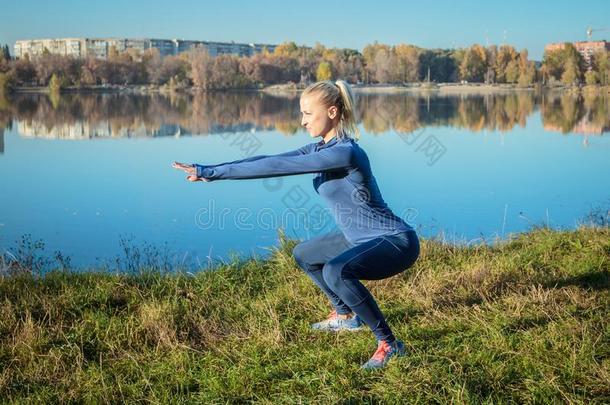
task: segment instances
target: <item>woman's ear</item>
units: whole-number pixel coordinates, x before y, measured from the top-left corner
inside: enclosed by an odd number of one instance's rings
[[[330,106],[327,111],[328,115],[328,116],[330,119],[334,119],[337,115],[338,109],[336,106]]]

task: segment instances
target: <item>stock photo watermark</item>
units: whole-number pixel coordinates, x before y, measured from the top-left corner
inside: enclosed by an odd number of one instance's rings
[[[228,225],[240,230],[275,230],[281,227],[295,230],[302,229],[315,236],[321,233],[329,233],[336,229],[354,227],[362,229],[369,229],[374,226],[391,229],[396,219],[393,214],[389,215],[381,211],[371,216],[370,210],[357,208],[355,213],[352,208],[336,206],[330,208],[324,207],[319,203],[313,201],[309,192],[299,185],[294,185],[280,195],[280,200],[285,208],[279,212],[269,207],[253,210],[247,207],[243,207],[233,210],[229,208],[217,208],[214,199],[210,200],[207,207],[200,208],[195,215],[196,225],[202,229],[225,229]],[[429,166],[435,164],[448,150],[434,135],[423,136],[426,131],[424,127],[421,131],[409,133],[397,133],[409,147],[415,147],[415,152],[423,153]],[[254,132],[221,133],[221,139],[230,140],[230,146],[237,148],[245,158],[252,157],[262,146],[262,142]],[[270,192],[281,192],[284,188],[284,179],[280,177],[263,178],[263,187]],[[368,189],[355,189],[350,197],[356,206],[367,204],[371,198]],[[419,213],[415,208],[408,208],[398,216],[408,222],[413,222]]]
[[[252,132],[234,132],[232,133],[228,132],[226,133],[222,133],[219,135],[222,139],[227,140],[231,140],[229,146],[236,147],[243,153],[244,157],[250,157],[256,153],[262,146],[262,141]]]
[[[420,130],[409,133],[397,133],[400,138],[410,147],[415,147],[415,152],[423,153],[427,160],[428,167],[434,165],[447,151],[446,147],[437,137],[432,134],[423,137],[426,131],[425,127]]]
[[[371,215],[369,210],[341,206],[337,204],[330,208],[324,207],[318,203],[296,207],[292,207],[279,210],[268,207],[256,209],[245,207],[234,209],[227,207],[218,207],[214,199],[210,199],[207,206],[197,210],[195,217],[196,225],[201,229],[207,230],[211,229],[224,230],[230,228],[241,230],[258,230],[265,231],[276,230],[281,227],[297,230],[302,229],[314,235],[324,232],[331,232],[334,228],[334,222],[341,229],[368,229],[393,230],[397,217],[391,214],[381,212]],[[414,221],[419,212],[413,208],[407,208],[399,216],[408,222]],[[290,192],[294,193],[294,188],[303,188],[295,185]]]

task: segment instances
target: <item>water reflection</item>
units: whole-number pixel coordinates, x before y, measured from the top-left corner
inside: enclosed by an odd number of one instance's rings
[[[75,139],[198,135],[265,130],[276,130],[288,136],[299,131],[299,110],[298,95],[277,96],[262,93],[220,92],[192,95],[188,94],[152,95],[89,94],[43,95],[18,95],[0,100],[0,135],[15,122],[21,136],[42,138]],[[602,134],[610,129],[610,96],[595,94],[536,94],[529,92],[476,96],[433,96],[406,94],[360,94],[358,103],[360,123],[366,132],[377,135],[393,131],[405,134],[427,126],[447,126],[467,129],[474,132],[484,130],[510,131],[517,125],[525,127],[528,118],[540,108],[544,129],[563,133]],[[0,147],[3,152],[3,140]]]
[[[599,135],[610,130],[610,105],[608,97],[601,96],[594,94],[586,94],[583,96],[572,94],[549,94],[542,98],[542,117],[545,130],[558,131],[565,134],[570,132],[584,134]]]

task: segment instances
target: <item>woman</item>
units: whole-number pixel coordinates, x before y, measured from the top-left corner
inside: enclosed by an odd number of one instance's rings
[[[185,171],[190,181],[212,181],[222,179],[246,179],[314,173],[313,185],[317,193],[324,198],[330,207],[340,231],[299,243],[293,251],[296,262],[331,301],[334,308],[326,320],[312,324],[313,329],[330,331],[361,330],[363,325],[368,326],[376,336],[378,345],[374,354],[362,367],[366,369],[382,368],[390,358],[405,353],[404,343],[396,339],[372,295],[359,280],[378,280],[398,274],[413,265],[419,255],[419,240],[413,228],[392,212],[383,200],[365,152],[356,142],[358,131],[355,119],[355,106],[352,90],[346,82],[339,80],[334,83],[329,81],[316,82],[305,89],[300,99],[302,118],[301,123],[313,138],[322,138],[319,142],[308,144],[296,150],[276,155],[251,157],[246,159],[214,165],[185,164],[174,162],[173,167]]]

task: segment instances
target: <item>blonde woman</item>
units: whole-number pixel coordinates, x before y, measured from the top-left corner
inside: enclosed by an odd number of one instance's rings
[[[361,366],[365,369],[383,368],[392,357],[405,354],[404,343],[396,339],[371,293],[360,281],[383,279],[397,274],[412,266],[419,256],[419,240],[413,228],[393,213],[384,201],[372,172],[369,160],[364,150],[357,143],[358,130],[356,125],[354,96],[350,87],[344,80],[317,82],[306,88],[300,97],[301,123],[313,138],[321,138],[318,142],[308,144],[296,150],[276,155],[256,156],[241,160],[213,165],[186,164],[174,162],[173,167],[185,171],[189,181],[210,181],[226,179],[248,179],[314,173],[313,185],[315,190],[327,202],[340,231],[299,243],[293,250],[295,261],[330,300],[333,310],[325,320],[312,324],[313,329],[326,331],[361,330],[365,324],[373,332],[377,340],[377,349],[371,358]]]

